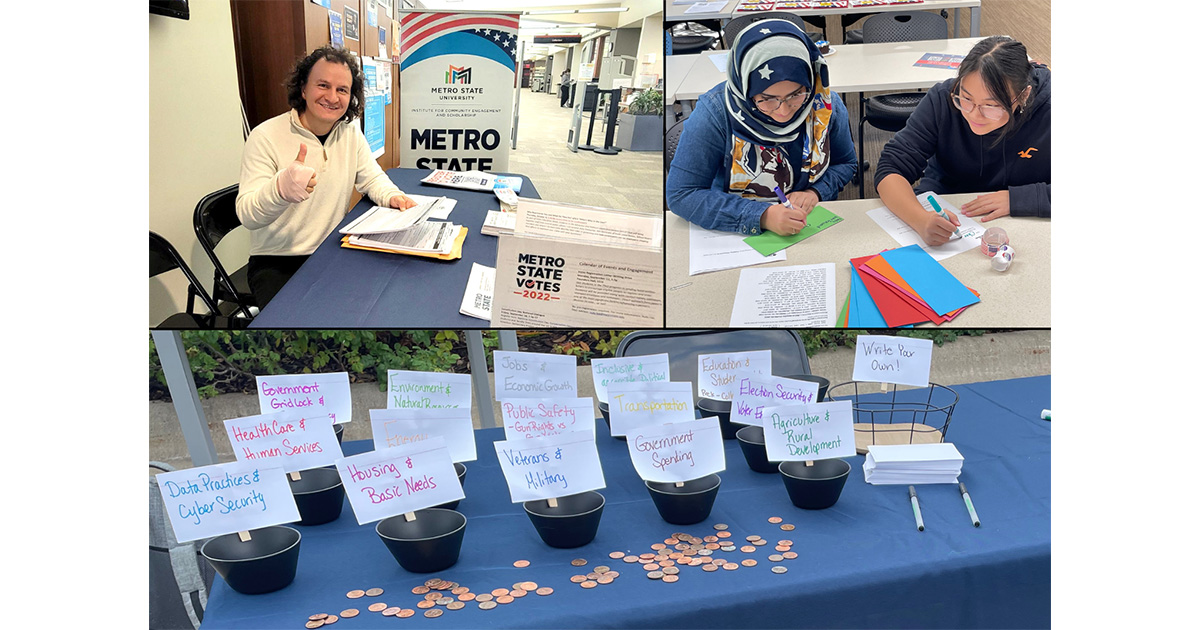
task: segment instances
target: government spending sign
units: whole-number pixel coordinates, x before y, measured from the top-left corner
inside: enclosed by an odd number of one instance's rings
[[[517,33],[520,14],[407,12],[400,19],[400,134],[401,146],[400,167],[462,171],[507,171],[516,67]]]

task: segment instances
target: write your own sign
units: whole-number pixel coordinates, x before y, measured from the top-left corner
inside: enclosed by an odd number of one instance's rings
[[[642,479],[655,482],[684,482],[725,470],[724,445],[718,419],[712,417],[696,420],[653,426],[643,426],[628,434],[627,443],[631,459],[637,472]]]
[[[477,456],[470,408],[414,409],[369,409],[375,450],[392,448],[426,440],[436,436],[443,439],[453,462],[475,461]]]
[[[263,465],[279,466],[290,472],[327,466],[343,456],[332,425],[324,414],[318,415],[315,421],[306,419],[302,414],[291,412],[281,412],[225,420],[224,425],[237,461],[255,461]]]
[[[465,498],[445,442],[437,435],[426,440],[397,447],[373,451],[337,460],[336,466],[357,521],[361,525],[389,517],[459,500]]]
[[[517,503],[533,500],[556,498],[606,487],[595,441],[587,433],[577,431],[547,437],[493,442],[504,475],[508,485],[512,502]]]
[[[274,463],[265,468],[259,462],[234,462],[161,473],[155,476],[178,542],[186,542],[231,533],[298,521],[300,517],[284,471]]]
[[[771,354],[770,350],[698,355],[697,393],[699,397],[717,400],[731,401],[737,390],[739,374],[759,374],[770,375],[772,371]]]
[[[883,336],[859,336],[856,341],[853,380],[908,385],[922,387],[929,386],[933,340]]]
[[[764,408],[763,427],[768,459],[772,461],[812,461],[853,456],[856,452],[853,425],[852,403],[848,400],[804,405],[794,405]]]
[[[470,410],[472,403],[472,394],[470,374],[462,374],[393,370],[388,370],[387,408],[463,408]]]
[[[351,422],[351,401],[348,372],[337,373],[255,376],[261,412],[265,414],[283,411],[303,412],[310,421],[321,414],[327,415],[331,424]]]

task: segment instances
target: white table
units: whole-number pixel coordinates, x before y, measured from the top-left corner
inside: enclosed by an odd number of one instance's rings
[[[962,252],[940,263],[960,281],[979,292],[981,300],[944,326],[973,328],[1050,327],[1050,221],[1046,219],[1004,217],[981,225],[1003,227],[1008,234],[1017,255],[1008,271],[1001,273],[991,269],[989,259],[977,250]],[[689,276],[689,223],[669,210],[666,219],[666,327],[671,328],[723,328],[729,325],[741,268]],[[835,266],[835,295],[839,311],[850,289],[850,259],[874,254],[899,245],[865,213],[884,204],[878,199],[824,202],[820,204],[842,218],[842,222],[788,248],[786,261],[754,266],[781,267],[833,262]],[[958,207],[978,195],[974,194],[943,195],[946,200]]]

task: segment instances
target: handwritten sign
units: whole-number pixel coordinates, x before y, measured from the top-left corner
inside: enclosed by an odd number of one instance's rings
[[[501,467],[508,485],[512,502],[519,503],[526,501],[560,497],[606,487],[594,438],[583,432],[575,431],[553,436],[493,442]]]
[[[594,389],[598,400],[605,403],[609,402],[607,390],[610,383],[650,382],[670,382],[669,355],[665,353],[661,354],[600,359],[592,359],[591,364]]]
[[[300,517],[284,471],[273,462],[269,468],[257,462],[233,462],[160,473],[156,477],[177,541],[181,543],[220,535],[298,521]]]
[[[683,482],[725,470],[724,444],[717,417],[653,426],[644,426],[629,434],[627,443],[633,465],[643,480],[658,482]]]
[[[369,409],[375,451],[382,450],[426,440],[436,436],[443,439],[453,462],[475,461],[477,454],[470,408],[396,409]]]
[[[493,358],[495,381],[495,400],[507,400],[515,398],[532,398],[555,397],[572,398],[577,397],[577,357],[570,355],[501,351],[493,351]]]
[[[472,402],[471,378],[469,374],[463,374],[394,370],[388,370],[387,377],[388,381],[387,408],[464,408],[470,410]]]
[[[852,456],[856,454],[853,425],[853,413],[851,400],[803,405],[792,405],[765,408],[763,425],[768,461],[811,461]]]
[[[260,461],[260,465],[280,466],[287,471],[297,471],[330,465],[343,455],[332,425],[327,420],[326,415],[319,415],[315,421],[307,420],[303,415],[292,412],[281,412],[226,420],[224,424],[237,461]],[[271,464],[261,460],[275,460]]]
[[[694,420],[695,416],[692,397],[692,387],[690,382],[666,382],[664,383],[613,383],[609,388],[610,401],[609,406],[610,433],[615,436],[622,436],[643,426],[650,426]]]
[[[348,373],[340,373],[256,376],[260,410],[263,414],[284,411],[302,412],[310,421],[322,413],[328,415],[332,423],[347,423],[351,421],[352,412]]]
[[[772,371],[771,355],[770,350],[698,355],[698,374],[696,383],[699,397],[716,400],[731,401],[738,387],[738,375],[748,373],[770,375]]]
[[[732,401],[730,422],[747,425],[762,426],[762,410],[766,407],[816,403],[819,390],[818,383],[759,374],[742,374],[738,375],[738,386]]]
[[[425,440],[396,447],[373,451],[341,459],[335,463],[358,523],[362,525],[392,516],[459,500],[465,498],[448,450],[441,436],[432,436]]]
[[[590,396],[582,398],[525,398],[500,401],[501,412],[507,440],[513,440],[554,435],[570,431],[585,431],[595,439],[595,422],[594,401]]]
[[[923,387],[928,386],[932,355],[933,340],[885,336],[871,336],[861,335],[856,339],[853,379],[859,381],[899,384]]]

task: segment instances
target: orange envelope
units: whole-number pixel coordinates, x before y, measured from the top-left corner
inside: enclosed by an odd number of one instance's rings
[[[462,255],[462,247],[469,229],[465,226],[460,226],[459,232],[455,238],[453,250],[448,254],[419,253],[411,252],[402,252],[394,250],[353,244],[349,242],[350,235],[343,236],[341,243],[341,247],[353,249],[414,256],[432,258],[440,260],[454,260],[461,259]]]

